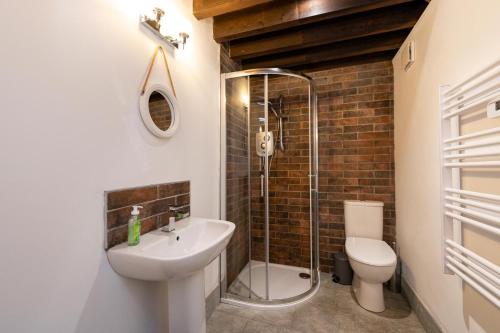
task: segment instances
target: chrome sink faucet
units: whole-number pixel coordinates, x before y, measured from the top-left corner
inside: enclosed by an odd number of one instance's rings
[[[175,230],[175,218],[176,217],[172,216],[170,217],[169,218],[169,223],[165,226],[160,229],[162,231],[167,232],[171,232]],[[168,211],[176,213],[176,215],[179,215],[181,210],[187,207],[187,205],[184,205],[180,206],[170,206]]]

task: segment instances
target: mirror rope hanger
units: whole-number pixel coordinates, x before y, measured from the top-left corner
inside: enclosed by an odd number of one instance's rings
[[[165,54],[164,50],[162,46],[158,46],[155,50],[148,68],[145,80],[141,90],[141,96],[144,95],[149,78],[157,55],[160,50],[164,60],[164,64],[167,72],[169,81],[172,88],[173,94],[176,98],[176,94],[173,82],[169,68],[167,58]]]

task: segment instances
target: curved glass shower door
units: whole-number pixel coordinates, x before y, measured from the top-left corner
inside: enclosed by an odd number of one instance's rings
[[[315,292],[319,284],[318,263],[317,186],[317,135],[316,102],[312,81],[305,76],[277,69],[262,69],[222,74],[221,82],[221,217],[236,224],[235,234],[221,259],[221,281],[223,302],[256,306],[280,306],[305,300]]]

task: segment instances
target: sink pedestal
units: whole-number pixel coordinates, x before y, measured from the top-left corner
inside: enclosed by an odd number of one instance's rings
[[[168,291],[168,321],[169,333],[206,333],[206,327],[205,293],[204,288],[204,270],[201,270],[189,276],[170,280],[166,282]]]

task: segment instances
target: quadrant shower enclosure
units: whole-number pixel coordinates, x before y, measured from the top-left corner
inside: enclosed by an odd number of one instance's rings
[[[313,81],[307,76],[281,69],[272,68],[239,71],[221,75],[221,218],[235,223],[236,227],[233,237],[221,259],[221,297],[223,302],[262,308],[286,306],[296,304],[311,297],[319,288],[318,175],[317,102]]]

